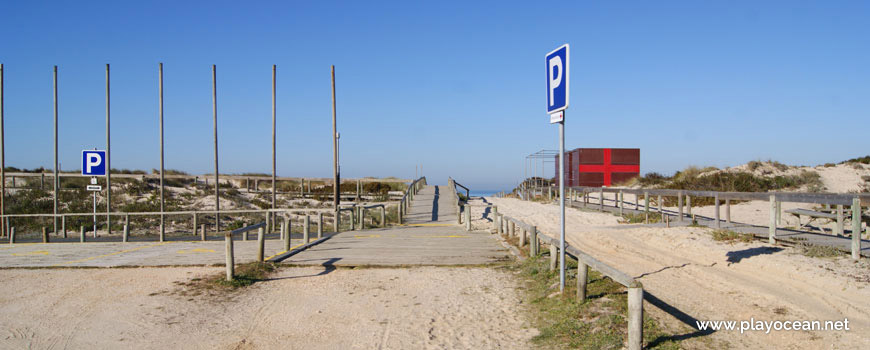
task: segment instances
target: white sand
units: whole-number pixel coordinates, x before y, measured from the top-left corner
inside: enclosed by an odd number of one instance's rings
[[[203,296],[182,296],[170,293],[150,294],[180,288],[173,283],[204,274],[220,273],[221,268],[60,269],[54,270],[0,270],[0,327],[5,333],[0,339],[0,348],[145,349],[515,349],[529,349],[528,340],[538,332],[527,327],[516,279],[504,271],[486,268],[339,269],[323,275],[323,267],[281,269],[273,281],[260,282],[226,300]]]
[[[866,260],[856,264],[847,259],[817,259],[795,254],[789,247],[775,253],[765,249],[766,244],[758,243],[730,245],[713,241],[707,228],[645,228],[634,225],[614,225],[616,217],[608,213],[586,212],[570,209],[567,213],[567,237],[570,244],[639,279],[647,291],[682,311],[700,320],[838,320],[849,319],[851,331],[839,331],[748,333],[721,331],[711,334],[711,338],[737,348],[808,348],[867,349],[870,345],[870,265]],[[558,206],[499,198],[486,198],[498,206],[499,212],[518,218],[537,227],[546,234],[554,236],[558,233]],[[645,303],[645,308],[669,324],[678,323]],[[688,343],[705,348],[703,337],[690,339]]]

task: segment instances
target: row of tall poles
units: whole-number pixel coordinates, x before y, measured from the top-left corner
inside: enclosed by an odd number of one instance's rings
[[[165,238],[165,229],[164,162],[164,114],[163,91],[163,63],[159,63],[158,68],[160,163],[160,241]],[[58,193],[60,188],[58,150],[58,68],[53,66],[53,107],[54,129],[54,190],[53,197],[54,233],[57,234],[58,228],[57,216],[58,212]],[[110,66],[106,63],[106,83],[105,87],[106,105],[106,165],[107,173],[106,218],[108,233],[111,234],[111,143],[110,124],[111,120],[110,109]],[[5,215],[5,178],[4,83],[4,66],[0,63],[0,215]],[[215,210],[220,211],[218,147],[217,112],[217,98],[216,65],[212,65],[213,130],[214,134],[214,172]],[[277,152],[276,145],[276,85],[277,65],[272,65],[272,202],[272,209],[276,209]],[[339,168],[337,134],[335,87],[335,69],[332,65],[332,111],[334,162],[334,208],[338,208],[340,202],[339,191]],[[0,232],[6,233],[7,229],[5,220],[0,220]],[[220,231],[220,218],[216,215],[216,231]]]

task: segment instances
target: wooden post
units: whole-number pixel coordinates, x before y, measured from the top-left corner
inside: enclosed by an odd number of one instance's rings
[[[524,228],[520,230],[519,241],[519,246],[520,248],[524,247],[526,243],[525,241],[527,233],[527,230]]]
[[[465,215],[466,231],[471,231],[471,205],[467,204],[465,204]]]
[[[503,218],[503,214],[496,213],[494,219],[495,219],[496,229],[496,233],[498,234],[502,234],[503,232],[502,225]]]
[[[498,214],[497,206],[492,206],[492,218],[493,218],[492,222],[493,230],[496,230],[494,231],[498,232],[498,227],[497,229],[498,222],[498,218],[497,220]]]
[[[225,264],[226,268],[226,281],[232,281],[234,277],[234,271],[233,240],[231,231],[225,234],[225,241],[226,253],[225,251],[226,260]]]
[[[775,213],[776,209],[775,199],[775,195],[771,193],[770,198],[770,203],[769,208],[770,206],[769,225],[769,244],[776,244],[776,217]]]
[[[645,220],[645,224],[649,224],[649,194],[646,190],[644,193],[644,208]]]
[[[619,215],[622,216],[624,215],[624,194],[623,190],[619,190],[618,197],[619,195]]]
[[[317,237],[318,239],[322,238],[323,234],[323,213],[321,212],[318,213],[317,233]]]
[[[380,226],[383,228],[387,227],[386,226],[386,206],[384,205],[381,206],[381,211]]]
[[[85,229],[83,225],[80,228],[80,242],[83,243],[85,242]],[[13,232],[14,234],[14,231]]]
[[[290,220],[289,216],[285,216],[284,219],[284,224],[283,224],[285,232],[283,238],[284,247],[284,251],[290,251],[291,247],[291,239],[292,229]]]
[[[248,231],[244,231],[242,234],[243,238],[243,241],[247,241],[248,239]],[[243,222],[242,227],[244,227],[248,226],[248,224],[247,222]]]
[[[836,227],[836,232],[837,236],[843,236],[844,234],[844,206],[840,204],[838,204],[836,210],[837,210]]]
[[[549,243],[550,258],[549,271],[551,271],[555,270],[557,265],[558,259],[558,249],[555,244]]]
[[[726,223],[731,224],[731,210],[730,212],[731,207],[730,203],[730,199],[726,199],[725,202],[725,209]]]
[[[49,243],[49,237],[48,233],[47,228],[43,226],[42,229],[43,244],[44,243]]]
[[[641,350],[643,341],[643,288],[640,286],[630,286],[628,289],[628,341],[627,348],[630,350]]]
[[[62,216],[61,219],[61,230],[63,238],[67,238],[66,222],[65,217],[66,219],[66,216]]]
[[[682,191],[680,191],[678,195],[678,206],[679,210],[678,221],[682,222],[684,214],[683,205],[683,198]]]
[[[309,216],[307,213],[304,217],[303,222],[303,240],[306,245],[310,242],[309,231]]]
[[[717,229],[721,228],[720,213],[720,205],[718,192],[717,192],[714,197],[715,205],[715,219],[716,223],[715,224]]]
[[[577,298],[578,302],[584,302],[586,297],[588,277],[588,266],[582,261],[578,260],[577,281]]]
[[[200,227],[200,231],[201,239],[202,241],[206,241],[206,226],[205,224],[201,224]]]
[[[691,197],[690,195],[686,195],[686,200],[687,214],[688,216],[692,216],[692,210]]]
[[[529,227],[530,237],[530,254],[532,257],[537,256],[539,248],[539,246],[538,242],[539,242],[537,233],[536,226],[531,226]]]
[[[854,197],[852,203],[852,223],[851,256],[853,260],[857,260],[860,258],[861,242],[861,219],[862,213],[861,209],[860,200],[858,197]]]
[[[265,231],[263,227],[259,227],[261,228],[258,228],[258,250],[257,261],[259,262],[263,262],[264,260],[264,251]]]
[[[9,230],[9,242],[10,244],[14,244],[15,242],[15,227],[10,227]],[[82,243],[84,240],[84,235],[82,235]],[[82,227],[82,232],[83,230],[83,225]]]
[[[604,205],[603,188],[602,186],[599,190],[599,211],[602,212]]]
[[[122,243],[123,242],[128,242],[129,232],[129,225],[126,223],[125,222],[123,229]]]
[[[510,221],[510,224],[509,237],[513,237],[515,234],[515,223],[512,221]]]

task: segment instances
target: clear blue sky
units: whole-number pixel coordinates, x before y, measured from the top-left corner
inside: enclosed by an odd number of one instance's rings
[[[549,124],[545,110],[544,54],[564,43],[571,43],[571,105],[567,114],[567,147],[641,147],[642,171],[672,172],[691,164],[725,166],[757,159],[773,159],[792,164],[814,164],[870,154],[870,25],[870,1],[668,1],[430,2],[246,2],[70,1],[66,2],[16,1],[5,3],[0,12],[0,62],[5,63],[6,161],[11,166],[31,168],[53,164],[51,66],[60,66],[60,144],[62,169],[78,169],[81,148],[104,148],[104,64],[112,64],[112,167],[145,169],[158,168],[157,63],[165,64],[165,125],[166,167],[196,173],[212,171],[211,63],[218,66],[219,131],[222,173],[271,172],[270,65],[278,64],[279,175],[331,177],[331,114],[329,65],[336,64],[339,129],[342,136],[342,176],[414,176],[414,165],[421,162],[431,182],[444,183],[449,175],[475,189],[506,189],[522,179],[524,154],[557,147],[557,128]]]

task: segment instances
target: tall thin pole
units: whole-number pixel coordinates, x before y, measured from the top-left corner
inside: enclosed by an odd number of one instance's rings
[[[273,65],[272,70],[272,209],[276,209],[276,65]],[[273,219],[273,223],[272,227],[274,227],[274,217]]]
[[[158,68],[159,112],[159,130],[160,152],[160,212],[161,210],[160,219],[160,229],[159,236],[161,243],[165,238],[165,217],[163,213],[165,209],[164,184],[164,114],[163,91],[163,63],[159,63]]]
[[[4,102],[3,97],[4,92],[3,87],[4,79],[3,64],[0,64],[0,216],[5,216],[5,149],[4,116]],[[0,217],[0,235],[6,236],[7,230],[5,224],[5,217]]]
[[[53,196],[54,230],[55,236],[57,233],[57,224],[58,202],[59,181],[58,178],[58,108],[58,91],[57,67],[55,64],[53,71],[53,83],[54,117],[54,191]]]
[[[338,156],[338,142],[337,135],[336,112],[335,74],[335,68],[333,64],[331,67],[332,85],[332,130],[334,157],[334,209],[337,211],[339,207],[340,201],[339,191],[340,187],[339,161]]]
[[[216,205],[215,228],[216,232],[220,232],[220,210],[219,179],[218,154],[217,108],[216,83],[216,65],[212,65],[213,91],[213,113],[214,135],[214,149],[215,177],[215,181],[214,185],[215,189],[215,207]]]
[[[106,216],[107,234],[111,236],[111,219],[110,215],[111,211],[111,157],[110,134],[110,65],[106,63],[106,177],[106,190],[107,188],[106,197],[107,202],[106,205]]]
[[[564,292],[565,282],[565,250],[566,246],[565,241],[565,198],[564,193],[565,173],[564,164],[565,166],[564,156],[565,148],[564,115],[565,111],[563,109],[563,121],[559,123],[559,167],[559,192],[560,214],[560,268],[560,292]]]

